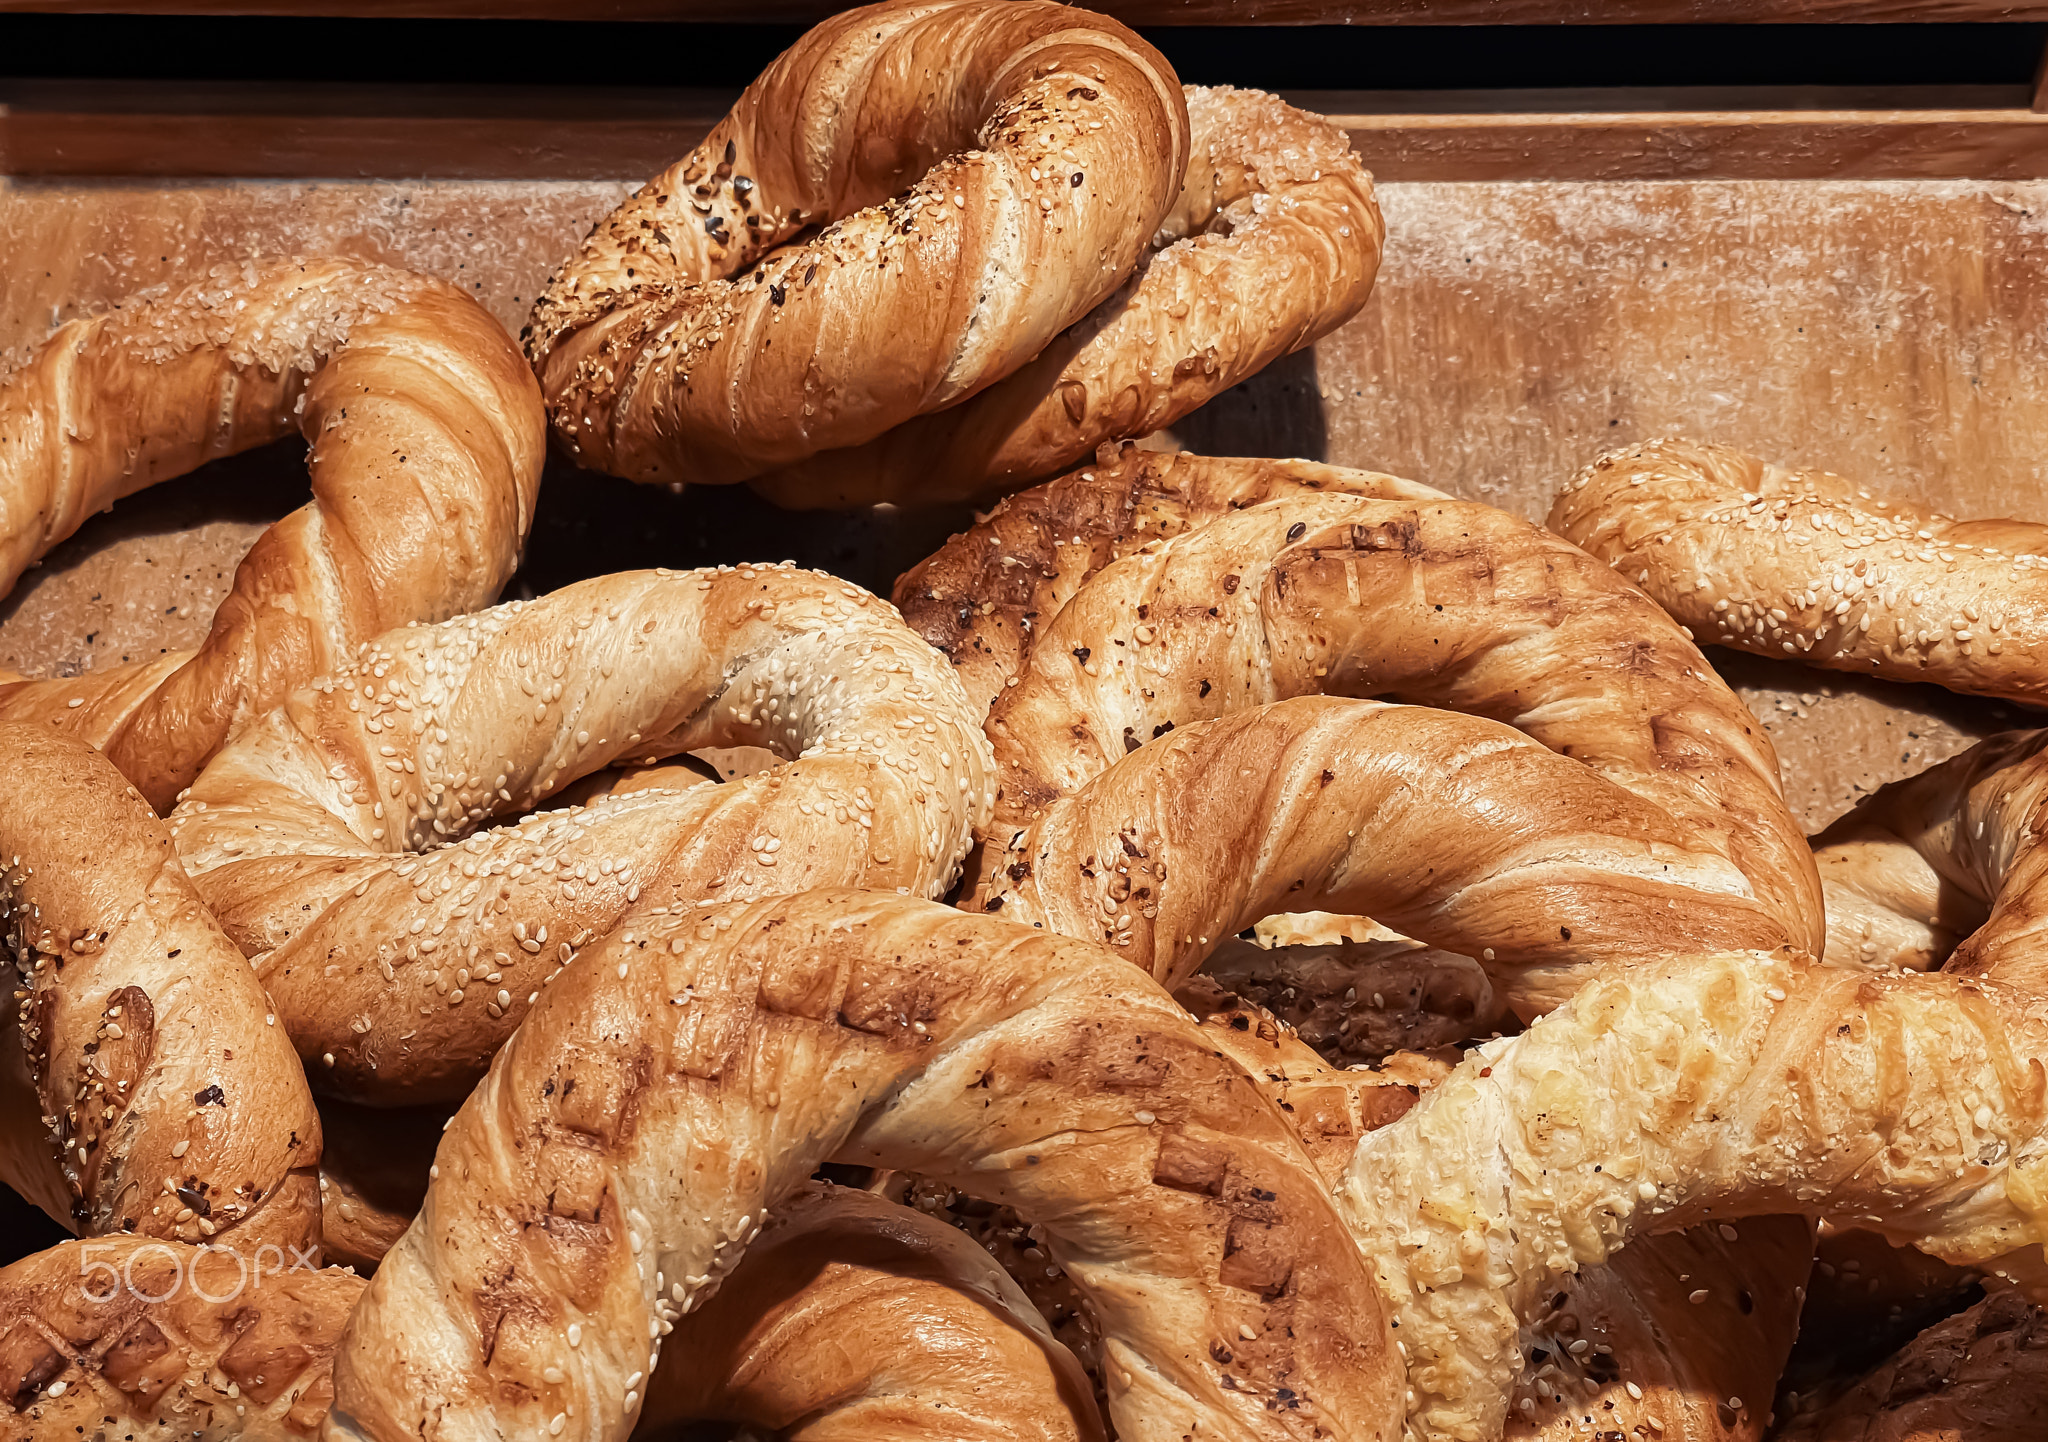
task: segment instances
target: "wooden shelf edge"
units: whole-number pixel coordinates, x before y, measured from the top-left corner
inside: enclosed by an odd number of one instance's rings
[[[0,86],[0,175],[22,184],[48,179],[135,178],[205,180],[337,179],[622,180],[643,178],[686,153],[725,110],[730,92],[568,90],[538,93],[490,86],[420,92],[400,87],[78,87]],[[2027,108],[2030,96],[2017,88],[2004,105],[1973,107],[1928,102],[1958,97],[1900,94],[1915,105],[1883,105],[1875,92],[1856,92],[1851,106],[1814,92],[1793,103],[1732,108],[1684,108],[1712,96],[1705,92],[1629,92],[1601,98],[1603,109],[1537,108],[1567,98],[1551,91],[1487,97],[1488,109],[1439,109],[1445,97],[1321,91],[1287,97],[1338,122],[1379,179],[1389,181],[1748,179],[2048,179],[2048,114]]]
[[[2048,0],[1094,0],[1094,7],[1135,25],[1536,25],[1559,24],[2031,22],[2048,20]],[[321,18],[546,19],[589,21],[670,21],[708,23],[812,23],[848,6],[828,0],[0,0],[0,13],[130,14],[164,16],[292,16]]]

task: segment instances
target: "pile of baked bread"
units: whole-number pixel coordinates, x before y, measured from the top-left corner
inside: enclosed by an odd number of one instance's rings
[[[66,324],[0,383],[0,586],[122,495],[297,430],[314,499],[260,537],[197,650],[0,686],[0,879],[15,1010],[0,1027],[0,1178],[77,1235],[0,1269],[0,1436],[43,1439],[1107,1439],[1982,1442],[2040,1436],[2048,1376],[2048,938],[2048,731],[2011,732],[1872,796],[1811,841],[1787,810],[1773,749],[1702,643],[2033,704],[2048,690],[2048,528],[1953,519],[1708,444],[1666,440],[1602,455],[1562,486],[1546,528],[1406,479],[1312,463],[1173,455],[1136,443],[1364,306],[1384,236],[1369,177],[1339,131],[1262,93],[1189,87],[1127,28],[1047,0],[933,0],[846,11],[780,56],[700,146],[601,222],[537,303],[520,345],[450,283],[334,257],[258,259]],[[548,441],[580,465],[666,486],[743,483],[792,508],[1004,498],[881,596],[788,563],[611,574],[497,605],[527,539]]]

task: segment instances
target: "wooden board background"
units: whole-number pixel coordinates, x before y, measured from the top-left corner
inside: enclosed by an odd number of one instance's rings
[[[20,178],[352,178],[581,180],[651,173],[696,144],[738,92],[703,88],[433,86],[345,83],[0,80],[0,173]],[[1339,120],[1382,180],[1514,180],[2048,178],[2048,120],[2025,85],[1864,87],[1693,87],[1463,91],[1312,91],[1288,99]]]
[[[1787,462],[1822,465],[1973,514],[2048,515],[2048,183],[1967,181],[1555,181],[1383,185],[1390,246],[1374,301],[1352,325],[1183,421],[1169,441],[1217,453],[1298,454],[1395,471],[1540,519],[1557,484],[1606,446],[1671,431],[1721,439]],[[438,182],[408,185],[10,182],[0,200],[0,353],[29,345],[67,314],[249,254],[328,250],[391,261],[457,279],[515,330],[548,271],[628,188],[623,182]],[[219,467],[97,520],[0,607],[0,665],[47,671],[197,639],[246,539],[305,494],[288,447]],[[737,491],[667,495],[556,467],[543,490],[543,516],[521,584],[542,590],[591,568],[791,555],[880,587],[960,519],[957,515],[779,516]],[[1920,769],[1984,733],[2023,721],[2011,708],[1716,653],[1779,743],[1795,808],[1816,827],[1867,788]],[[112,556],[154,558],[155,593],[110,596],[99,583]]]

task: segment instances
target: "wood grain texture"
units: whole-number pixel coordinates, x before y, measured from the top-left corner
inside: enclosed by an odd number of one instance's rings
[[[2026,21],[2048,18],[2048,5],[2038,0],[1098,0],[1093,7],[1134,25],[1355,24],[1493,25],[1591,24]],[[812,23],[845,7],[826,0],[525,0],[0,0],[0,12],[426,17],[787,23]]]
[[[462,86],[435,88],[338,84],[0,81],[0,173],[23,177],[594,179],[654,173],[695,144],[730,104],[724,91]],[[2025,86],[1789,89],[1768,87],[1464,92],[1298,92],[1288,101],[1339,120],[1380,180],[2048,178],[2048,121]]]
[[[1608,445],[1674,431],[1721,440],[1789,464],[1823,466],[1971,514],[2048,515],[2048,183],[1715,181],[1638,183],[1388,184],[1380,191],[1390,239],[1375,299],[1351,325],[1190,416],[1159,442],[1222,454],[1293,454],[1394,471],[1540,520],[1557,485]],[[623,182],[165,185],[16,182],[1,189],[0,352],[30,344],[66,315],[241,255],[329,249],[458,278],[509,326],[518,327],[541,280],[627,188]],[[736,490],[667,494],[555,468],[522,584],[541,590],[621,566],[791,555],[880,586],[960,519],[889,512],[852,518],[778,516]],[[1796,814],[1815,829],[1875,784],[1920,770],[1989,731],[2027,722],[2016,709],[1716,652],[1781,749]],[[269,452],[271,491],[252,501],[254,481],[208,472],[193,482],[199,507],[123,524],[129,506],[95,522],[0,611],[0,665],[80,665],[121,636],[83,646],[74,604],[93,593],[85,565],[119,547],[155,547],[167,564],[195,565],[193,636],[204,626],[204,564],[246,542],[222,528],[203,557],[183,536],[287,510],[304,495],[295,457]]]
[[[435,86],[333,84],[23,81],[0,81],[0,173],[21,177],[70,176],[413,178],[579,179],[653,173],[689,151],[727,110],[739,91],[463,85]]]

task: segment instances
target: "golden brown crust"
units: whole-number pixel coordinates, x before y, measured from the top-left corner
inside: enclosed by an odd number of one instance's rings
[[[1181,193],[1134,276],[1024,367],[960,404],[906,421],[864,446],[821,453],[806,462],[754,478],[753,488],[783,506],[848,506],[878,502],[929,503],[1009,489],[1079,461],[1105,442],[1154,433],[1284,355],[1312,344],[1360,311],[1370,294],[1385,233],[1369,176],[1337,126],[1259,91],[1189,86],[1185,92],[1192,141]]]
[[[1104,1432],[1088,1379],[1001,1265],[954,1227],[863,1191],[811,1182],[777,1204],[740,1267],[705,1305],[678,1321],[649,1382],[638,1431],[693,1417],[743,1422],[794,1442],[926,1442],[938,1432],[959,1442],[1100,1442]]]
[[[1843,1397],[1815,1412],[1796,1412],[1775,1435],[1775,1442],[2033,1442],[2041,1436],[2048,1411],[2048,1315],[2010,1290],[2001,1290],[1966,1310],[1928,1329],[1883,1363]]]
[[[985,877],[969,904],[1019,922],[1108,943],[1171,987],[1190,975],[1220,942],[1272,912],[1300,907],[1359,913],[1458,954],[1481,956],[1507,1005],[1529,1018],[1570,997],[1588,964],[1663,950],[1703,950],[1781,941],[1779,918],[1750,882],[1707,838],[1590,768],[1502,724],[1446,710],[1304,695],[1171,730],[1049,806],[1030,824],[984,845]]]
[[[1965,693],[2034,701],[2048,700],[2048,527],[2019,520],[1963,521],[1905,501],[1877,499],[1851,481],[1825,472],[1788,470],[1727,447],[1666,438],[1608,453],[1579,474],[1553,503],[1549,525],[1633,580],[1703,640],[1818,667],[1934,683]]]
[[[946,0],[866,6],[824,21],[771,64],[700,146],[602,221],[536,304],[526,339],[558,436],[581,463],[647,483],[731,483],[829,448],[862,444],[914,416],[961,401],[1025,364],[1125,280],[1175,202],[1188,161],[1188,119],[1177,76],[1152,47],[1114,20],[1043,0]]]
[[[1813,1225],[1802,1217],[1781,1216],[1707,1225],[1640,1239],[1598,1266],[1555,1279],[1552,1294],[1522,1328],[1523,1365],[1504,1435],[1511,1442],[1594,1437],[1655,1438],[1659,1442],[1759,1442],[1771,1418],[1776,1385],[1801,1325],[1801,1297],[1813,1255]]]
[[[1599,1265],[1557,1278],[1520,1318],[1520,1367],[1505,1435],[1517,1442],[1572,1438],[1641,1437],[1646,1426],[1660,1442],[1758,1442],[1770,1413],[1770,1397],[1800,1324],[1802,1289],[1813,1254],[1812,1227],[1802,1218],[1776,1217],[1644,1237]],[[1339,1182],[1364,1136],[1402,1118],[1451,1068],[1401,1056],[1387,1070],[1333,1070],[1321,1064],[1286,1027],[1200,976],[1176,995],[1281,1108],[1332,1186]]]
[[[459,1099],[556,971],[635,906],[673,905],[854,883],[943,895],[989,806],[991,766],[977,717],[948,667],[875,598],[836,578],[777,565],[628,573],[586,581],[547,596],[377,638],[353,662],[242,732],[197,781],[171,821],[182,855],[207,901],[269,989],[318,1089],[383,1104]],[[741,743],[773,748],[788,764],[722,785],[632,792],[502,825],[574,779],[618,762]]]
[[[1409,1434],[1474,1441],[1497,1435],[1521,1361],[1516,1330],[1564,1272],[1605,1261],[1635,1236],[1793,1211],[1867,1229],[1959,1264],[1977,1264],[2048,1291],[2048,1006],[1994,982],[1915,974],[1875,977],[1759,953],[1655,961],[1597,970],[1571,1001],[1518,1036],[1481,1047],[1401,1120],[1364,1138],[1337,1194],[1357,1239],[1376,1266],[1408,1353]]]
[[[735,1264],[761,1213],[830,1155],[966,1184],[1046,1228],[1052,1251],[1093,1298],[1107,1338],[1111,1417],[1126,1442],[1166,1442],[1191,1430],[1227,1437],[1385,1438],[1398,1418],[1398,1368],[1362,1258],[1338,1222],[1327,1192],[1278,1112],[1167,996],[1134,968],[1102,950],[904,896],[817,891],[633,923],[567,971],[502,1052],[445,1137],[424,1212],[382,1265],[341,1346],[328,1438],[410,1438],[426,1416],[445,1429],[486,1425],[537,1436],[574,1404],[580,1430],[613,1436],[638,1407],[627,1377],[653,1368],[649,1345]]]
[[[892,597],[913,629],[951,658],[973,700],[987,709],[1027,666],[1035,642],[1066,603],[1102,568],[1152,542],[1199,528],[1231,512],[1281,497],[1344,494],[1388,500],[1430,500],[1444,493],[1397,477],[1297,460],[1253,461],[1145,451],[1127,445],[1115,448],[1106,459],[1002,500],[981,521],[899,578]]]
[[[1256,460],[1177,459],[1171,465],[1129,454],[1014,499],[898,585],[922,631],[973,665],[976,695],[1014,666],[988,718],[1000,770],[994,843],[1007,848],[1040,812],[1174,727],[1305,694],[1377,696],[1458,710],[1508,724],[1616,784],[1662,815],[1690,849],[1720,856],[1741,876],[1772,927],[1743,944],[1822,944],[1821,907],[1809,852],[1779,793],[1775,758],[1761,729],[1669,619],[1608,569],[1555,537],[1498,511],[1369,474],[1347,480]],[[985,852],[978,873],[984,891],[1001,887],[998,858]],[[1203,929],[1181,928],[1173,943],[1200,949]],[[1060,577],[1044,556],[1074,548]],[[1425,930],[1400,926],[1425,941],[1462,949]],[[1234,510],[1269,485],[1278,498]],[[1211,943],[1241,926],[1217,923]]]
[[[359,642],[406,621],[435,621],[490,603],[515,567],[533,513],[546,434],[537,389],[516,348],[488,313],[449,283],[348,260],[293,260],[226,268],[178,293],[66,324],[0,390],[0,590],[92,513],[149,484],[299,429],[309,442],[314,501],[272,527],[247,554],[200,650],[66,678],[0,688],[0,719],[41,723],[95,743],[163,811],[234,727],[346,658]]]
[[[24,1130],[41,1117],[41,1147],[8,1149],[5,1180],[44,1203],[63,1202],[59,1220],[86,1234],[122,1232],[194,1242],[213,1239],[240,1247],[317,1244],[321,1129],[297,1059],[250,967],[209,915],[173,850],[169,830],[106,759],[82,743],[32,726],[0,725],[0,767],[9,789],[0,811],[0,887],[25,1071],[0,1099]]]
[[[2048,907],[2048,856],[2038,845],[2048,806],[2048,730],[2001,733],[1916,776],[1881,787],[1812,841],[1829,903],[1828,959],[1832,964],[1925,968],[1949,961],[1949,970],[2004,980],[2034,995],[2048,995],[2048,962],[2041,945]]]
[[[332,1400],[331,1362],[343,1321],[363,1291],[363,1280],[342,1268],[320,1269],[306,1254],[267,1245],[253,1251],[121,1236],[64,1243],[0,1270],[0,1437],[15,1442],[101,1436],[130,1442],[304,1442],[314,1435]]]

